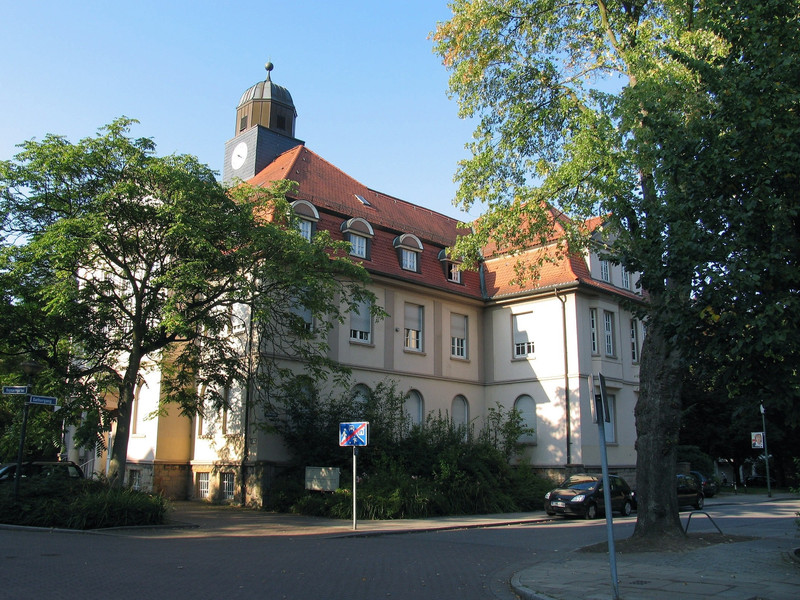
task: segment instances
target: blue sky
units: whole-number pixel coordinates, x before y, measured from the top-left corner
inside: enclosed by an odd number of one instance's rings
[[[132,134],[154,138],[159,154],[188,153],[221,173],[225,141],[234,136],[236,105],[242,92],[265,77],[264,62],[273,61],[272,81],[289,89],[298,111],[296,134],[308,147],[367,186],[457,218],[472,218],[451,205],[456,187],[452,180],[457,161],[464,157],[473,126],[457,117],[457,103],[447,97],[448,73],[432,50],[429,33],[450,15],[446,0],[308,0],[303,2],[266,0],[138,2],[43,0],[25,2],[0,0],[0,54],[3,58],[0,85],[0,160],[13,157],[18,143],[54,132],[74,141],[94,134],[99,127],[124,114],[142,121]]]

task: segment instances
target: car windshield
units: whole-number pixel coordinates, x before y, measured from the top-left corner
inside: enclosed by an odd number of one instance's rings
[[[573,477],[564,482],[561,487],[570,489],[581,490],[592,490],[598,485],[598,481],[594,479]]]

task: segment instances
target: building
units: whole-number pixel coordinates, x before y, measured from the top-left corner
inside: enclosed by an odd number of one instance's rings
[[[545,266],[538,281],[523,289],[511,284],[516,259],[488,250],[480,272],[463,270],[445,252],[459,233],[457,220],[369,188],[322,158],[294,136],[297,113],[290,92],[271,81],[272,64],[267,63],[267,79],[246,90],[237,106],[234,137],[225,144],[224,181],[238,178],[258,186],[286,178],[299,183],[291,202],[306,237],[321,229],[351,243],[351,253],[372,274],[371,288],[389,317],[374,323],[364,310],[350,315],[350,322],[333,330],[330,339],[331,357],[353,369],[354,394],[391,379],[410,394],[406,409],[417,423],[430,411],[448,413],[458,423],[481,423],[492,406],[516,407],[534,433],[526,437],[524,454],[516,458],[554,476],[571,470],[600,469],[599,431],[592,417],[592,399],[597,390],[589,388],[589,375],[603,372],[610,398],[610,422],[604,427],[610,468],[635,480],[634,409],[637,397],[642,325],[626,307],[643,301],[634,288],[637,277],[593,254],[572,256]],[[174,412],[151,418],[160,393],[157,370],[151,370],[140,387],[129,446],[128,481],[146,489],[158,489],[174,497],[239,500],[244,473],[248,502],[259,503],[260,491],[288,457],[279,440],[249,427],[255,417],[231,411],[214,419],[189,419]]]

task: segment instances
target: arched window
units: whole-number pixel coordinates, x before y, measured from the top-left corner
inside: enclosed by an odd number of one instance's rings
[[[354,408],[357,414],[355,416],[362,419],[366,413],[366,408],[371,396],[371,391],[369,387],[363,384],[357,384],[353,389],[351,396],[355,405]]]
[[[514,407],[519,413],[522,419],[522,423],[523,427],[529,428],[531,432],[521,435],[519,441],[523,444],[536,444],[536,407],[534,399],[530,396],[526,394],[520,396],[515,400]]]
[[[421,424],[423,420],[424,408],[424,402],[420,393],[416,390],[411,390],[405,402],[405,411],[412,425],[416,425]]]
[[[458,395],[453,398],[451,408],[452,421],[456,425],[468,425],[469,421],[469,404],[466,398],[462,395]]]

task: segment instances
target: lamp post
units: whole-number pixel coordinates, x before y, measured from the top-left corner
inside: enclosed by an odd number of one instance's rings
[[[33,377],[43,369],[43,366],[32,360],[27,360],[19,365],[27,377],[27,391],[23,407],[23,415],[15,475],[14,486],[14,498],[18,499],[19,483],[21,476],[25,440],[27,423],[29,402],[31,393],[31,386]]]

